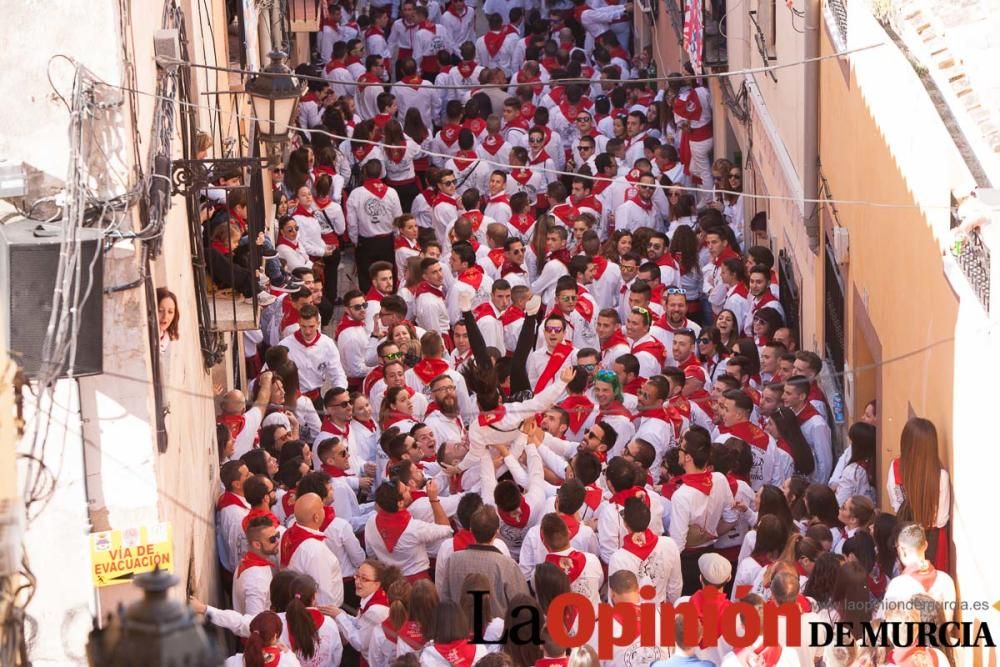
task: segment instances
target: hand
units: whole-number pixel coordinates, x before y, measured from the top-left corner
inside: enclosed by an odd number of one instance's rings
[[[459,467],[451,464],[441,463],[440,465],[442,470],[447,476],[452,477],[456,476],[461,475],[462,471]]]
[[[334,618],[344,612],[340,608],[332,605],[317,605],[316,608],[318,610],[323,614],[332,618]]]
[[[360,477],[359,480],[359,490],[366,493],[370,490],[373,482],[372,478],[368,477]]]
[[[225,393],[225,386],[220,383],[213,385],[214,394],[217,396],[220,396]]]
[[[560,372],[560,378],[563,382],[568,383],[574,379],[575,375],[575,370],[574,366],[567,366]]]
[[[365,477],[374,478],[376,471],[376,467],[374,463],[366,462],[363,467]]]
[[[439,492],[437,482],[432,479],[427,482],[425,489],[428,499],[433,502],[438,500],[438,496]]]
[[[747,511],[748,507],[744,503],[740,502],[735,502],[733,508],[738,512],[743,513]]]
[[[270,385],[272,381],[273,377],[273,371],[264,371],[259,375],[258,381],[263,385]]]
[[[510,453],[509,449],[506,445],[502,444],[498,444],[494,446],[497,452],[501,458],[506,458]]]
[[[189,605],[194,612],[198,614],[204,614],[207,609],[207,605],[198,599],[194,596],[189,596]]]

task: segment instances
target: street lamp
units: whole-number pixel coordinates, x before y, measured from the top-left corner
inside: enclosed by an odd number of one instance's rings
[[[263,71],[252,76],[246,83],[245,90],[250,97],[253,114],[256,120],[261,139],[269,146],[269,156],[279,156],[288,140],[289,126],[293,123],[299,101],[305,87],[304,82],[300,81],[284,63],[286,55],[279,51],[272,51],[269,55],[270,63]]]
[[[129,606],[127,611],[119,611],[119,621],[116,627],[92,630],[88,646],[89,664],[94,667],[166,667],[170,665],[183,665],[189,667],[218,667],[223,661],[201,626],[195,620],[193,612],[184,604],[168,599],[167,592],[179,581],[176,577],[158,568],[152,572],[136,576],[134,583],[144,591],[144,599]]]

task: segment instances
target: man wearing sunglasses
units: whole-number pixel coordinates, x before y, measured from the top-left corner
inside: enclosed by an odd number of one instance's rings
[[[372,369],[364,362],[370,338],[365,326],[365,319],[368,303],[360,290],[351,290],[344,295],[344,311],[335,333],[335,337],[348,383],[347,388],[353,391],[360,389],[364,379]]]
[[[690,330],[694,332],[696,337],[700,334],[701,328],[698,324],[688,319],[686,291],[682,288],[670,287],[663,291],[664,315],[654,325],[651,330],[652,335],[663,344],[667,352],[667,365],[676,365],[673,355],[673,340],[675,331]]]
[[[659,228],[660,218],[655,209],[653,202],[653,198],[656,187],[654,177],[650,174],[642,174],[635,186],[635,194],[626,199],[615,211],[615,229],[634,231],[643,227],[654,229]]]
[[[280,533],[269,517],[261,515],[253,518],[245,526],[245,536],[248,549],[238,566],[233,583],[233,610],[238,613],[253,616],[270,608],[270,584],[275,571],[274,560],[279,551]]]
[[[598,348],[600,343],[595,327],[596,311],[591,300],[587,298],[580,298],[576,281],[572,276],[564,276],[558,280],[556,287],[556,305],[551,314],[561,316],[567,323],[567,336],[574,346],[578,348]]]
[[[529,380],[536,395],[540,393],[568,367],[572,367],[576,363],[577,351],[570,342],[565,340],[568,326],[566,321],[561,315],[552,314],[544,320],[542,330],[544,345],[530,354],[526,363]]]
[[[651,335],[652,313],[646,308],[638,306],[632,308],[626,321],[626,336],[631,342],[631,354],[635,356],[640,366],[640,377],[649,378],[659,374],[666,360],[666,350],[661,342]]]

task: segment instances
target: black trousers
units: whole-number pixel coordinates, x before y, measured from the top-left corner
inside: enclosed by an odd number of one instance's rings
[[[324,273],[323,286],[324,299],[332,304],[337,303],[338,293],[338,281],[339,267],[341,260],[341,252],[339,248],[330,255],[323,257],[323,269]]]
[[[419,185],[415,182],[397,185],[390,185],[397,193],[399,197],[402,209],[404,213],[411,213],[413,202],[420,192]]]
[[[360,237],[355,251],[359,288],[364,294],[370,289],[371,285],[369,274],[369,268],[375,261],[386,261],[394,266],[394,242],[392,234],[387,234],[382,236],[372,237]]]

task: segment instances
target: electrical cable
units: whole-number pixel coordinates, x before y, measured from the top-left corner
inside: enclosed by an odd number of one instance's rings
[[[724,72],[707,72],[700,75],[687,75],[647,77],[626,80],[631,83],[653,83],[675,81],[695,81],[708,78],[735,77],[793,67],[834,58],[840,58],[887,45],[890,42],[880,42],[833,53],[784,63]],[[285,76],[285,74],[208,65],[177,59],[171,59],[167,62],[194,68],[218,69],[225,72],[250,76]],[[511,84],[488,83],[478,84],[439,84],[427,82],[421,86],[431,89],[448,90],[465,90],[491,88],[510,88]],[[594,83],[593,79],[580,77],[551,79],[545,82],[546,85],[576,83],[590,85]],[[303,81],[315,81],[329,84],[331,81],[322,77],[296,73],[295,77]],[[351,82],[337,82],[348,87],[358,85]],[[392,85],[385,83],[381,85]]]
[[[914,203],[877,202],[868,200],[824,199],[774,195],[765,195],[743,192],[677,185],[666,185],[654,183],[653,188],[666,190],[670,189],[696,193],[742,194],[748,199],[766,201],[784,201],[798,203],[829,204],[844,206],[869,206],[874,208],[903,209],[950,210],[950,205],[925,205]],[[378,147],[394,147],[383,142],[355,139],[348,136],[336,134],[320,127],[314,128],[304,128],[290,123],[287,128],[301,132],[319,133],[342,142],[351,142]],[[580,174],[569,171],[532,166],[530,170],[561,176],[575,177]],[[479,163],[505,170],[511,169],[511,164],[480,158]],[[214,110],[214,106],[183,101],[179,101],[178,105],[195,109]],[[452,159],[453,155],[426,150],[422,150],[424,156]],[[241,120],[258,121],[257,117],[251,114],[236,114]],[[134,89],[125,89],[136,94],[155,97],[155,93]],[[594,181],[615,181],[611,178],[597,175],[590,178]]]

